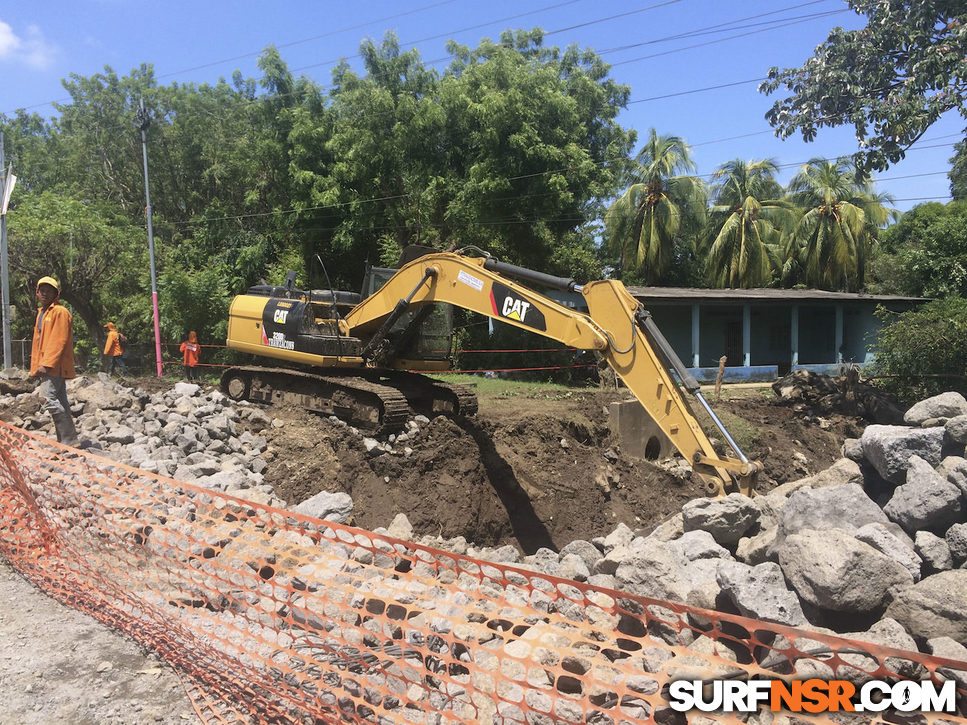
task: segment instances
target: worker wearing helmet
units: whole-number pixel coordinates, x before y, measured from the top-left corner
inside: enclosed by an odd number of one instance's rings
[[[66,381],[75,377],[73,350],[72,317],[70,311],[59,302],[60,287],[57,281],[47,275],[37,282],[36,296],[41,305],[35,322],[32,342],[30,375],[40,379],[40,390],[45,400],[45,407],[53,418],[57,440],[68,445],[78,445],[77,435],[66,390]]]
[[[197,368],[199,362],[199,355],[200,347],[197,340],[197,333],[193,330],[189,332],[188,339],[184,341],[180,344],[180,350],[183,354],[183,359],[186,377],[188,381],[199,380]]]
[[[104,349],[103,353],[106,359],[108,374],[113,373],[115,367],[120,367],[122,376],[127,373],[126,364],[123,357],[124,352],[122,346],[122,336],[113,322],[108,322],[103,326],[108,330]]]

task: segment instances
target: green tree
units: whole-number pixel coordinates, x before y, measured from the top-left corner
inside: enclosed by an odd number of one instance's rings
[[[640,181],[631,185],[609,208],[605,217],[606,241],[609,252],[620,260],[624,272],[639,276],[647,285],[660,281],[672,264],[676,237],[689,229],[699,228],[703,220],[706,202],[704,184],[696,177],[677,173],[694,170],[687,144],[680,137],[659,135],[652,127],[648,139],[636,156],[637,171],[635,175]]]
[[[333,276],[343,281],[360,277],[363,259],[391,264],[406,244],[421,244],[442,249],[474,245],[508,261],[555,273],[572,273],[574,265],[599,273],[590,223],[598,217],[603,199],[615,192],[620,165],[604,163],[609,159],[626,157],[635,136],[613,122],[618,110],[627,100],[628,89],[607,79],[608,67],[590,50],[545,48],[541,30],[503,34],[498,44],[485,39],[475,50],[452,43],[448,46],[455,59],[442,74],[426,69],[416,50],[401,51],[395,36],[389,35],[378,45],[366,42],[361,47],[367,74],[362,78],[343,65],[334,70],[329,115],[297,118],[294,128],[293,172],[296,204],[306,209],[306,225],[318,230],[310,253],[321,253]]]
[[[867,18],[866,28],[850,31],[835,27],[811,57],[800,68],[772,69],[759,90],[769,95],[783,86],[791,95],[776,102],[765,116],[783,139],[799,131],[807,142],[814,139],[819,128],[852,125],[861,148],[853,158],[863,173],[884,169],[903,158],[905,152],[943,114],[954,109],[967,119],[967,8],[962,0],[846,0],[852,9]]]
[[[882,234],[878,252],[874,258],[874,269],[878,282],[877,292],[932,297],[967,296],[967,201],[944,204],[934,202],[920,205],[904,214],[897,223],[887,228]]]
[[[816,288],[846,291],[857,291],[863,288],[870,251],[876,241],[878,231],[895,213],[884,205],[891,199],[874,193],[868,181],[859,181],[853,162],[843,159],[834,161],[819,158],[810,160],[791,181],[788,190],[790,200],[803,210],[803,215],[789,238],[784,275],[787,282],[801,282]]]
[[[138,271],[148,265],[143,230],[131,224],[118,207],[102,202],[83,201],[49,192],[20,194],[16,207],[8,214],[9,252],[11,286],[21,290],[19,319],[28,321],[26,328],[18,328],[17,334],[28,337],[35,307],[34,290],[37,279],[46,275],[52,276],[61,283],[61,298],[70,305],[85,327],[78,336],[100,343],[104,340],[102,325],[108,319],[114,319],[123,326],[132,321],[130,301],[146,287],[138,287]]]
[[[782,199],[783,193],[782,187],[774,178],[779,166],[774,159],[747,162],[737,159],[724,164],[715,172],[713,193],[715,202],[710,211],[710,235],[706,271],[711,285],[722,287],[751,287],[769,285],[772,281],[773,273],[780,269],[779,251],[781,232],[789,227],[791,220],[790,206]]]
[[[958,296],[931,302],[917,309],[897,315],[881,308],[876,313],[886,323],[879,333],[877,345],[873,348],[875,359],[867,374],[876,379],[876,383],[907,404],[950,390],[967,393],[967,345],[963,344],[967,336],[967,300]]]
[[[958,201],[967,199],[967,141],[961,141],[954,145],[955,155],[950,159],[951,165],[951,169],[948,173],[948,177],[950,181],[950,190],[953,201]]]

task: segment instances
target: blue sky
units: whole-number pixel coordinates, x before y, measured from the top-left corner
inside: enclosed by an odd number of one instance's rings
[[[631,87],[631,102],[618,118],[623,127],[637,129],[642,140],[650,127],[684,137],[692,146],[699,174],[710,174],[719,164],[732,159],[775,158],[782,166],[781,181],[786,182],[801,163],[815,156],[835,156],[856,150],[852,129],[823,129],[814,143],[775,139],[763,116],[773,101],[755,90],[771,66],[799,66],[835,25],[854,29],[864,23],[840,0],[748,0],[741,4],[707,0],[489,0],[434,0],[342,2],[299,0],[254,3],[248,0],[140,0],[51,0],[7,4],[0,12],[0,112],[8,114],[22,107],[50,117],[52,101],[66,101],[61,79],[73,74],[91,76],[109,65],[123,76],[143,62],[153,63],[159,82],[214,82],[238,69],[247,77],[259,77],[255,62],[261,50],[273,43],[296,75],[306,75],[327,86],[334,63],[343,58],[359,68],[358,47],[363,39],[380,40],[388,30],[396,33],[404,47],[416,47],[426,63],[442,69],[448,60],[445,45],[448,38],[473,47],[484,37],[496,38],[503,29],[543,27],[548,45],[590,47],[612,65],[611,77]],[[902,162],[879,174],[878,188],[896,197],[896,207],[905,211],[924,199],[949,200],[948,161],[967,121],[950,113],[928,131]]]

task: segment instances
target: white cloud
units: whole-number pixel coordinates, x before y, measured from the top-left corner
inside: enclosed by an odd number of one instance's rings
[[[11,27],[6,23],[0,21],[0,58],[5,58],[13,54],[21,45],[21,41],[14,33]]]
[[[57,47],[47,41],[39,27],[35,25],[27,26],[25,37],[18,36],[8,24],[0,21],[0,59],[18,62],[33,68],[42,70],[51,66],[57,53]]]

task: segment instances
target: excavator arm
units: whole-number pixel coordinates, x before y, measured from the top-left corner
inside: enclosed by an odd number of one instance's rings
[[[570,280],[503,263],[488,257],[470,257],[457,253],[428,254],[402,267],[380,290],[351,310],[344,320],[351,334],[370,341],[362,356],[370,355],[391,327],[404,313],[432,303],[449,303],[544,336],[571,347],[599,352],[706,484],[709,494],[723,494],[738,488],[751,495],[761,464],[747,460],[699,392],[699,387],[645,311],[619,280],[601,280],[581,286]],[[673,369],[687,390],[695,395],[739,458],[719,456],[686,402],[668,370]],[[571,309],[523,285],[518,280],[582,294],[587,302],[588,314]]]

